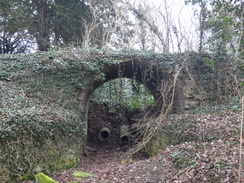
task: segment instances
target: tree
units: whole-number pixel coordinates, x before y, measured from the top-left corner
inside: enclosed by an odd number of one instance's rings
[[[136,28],[135,37],[142,42],[140,42],[141,45],[145,38],[149,50],[164,52],[181,52],[184,50],[192,50],[193,46],[188,37],[192,37],[192,33],[189,31],[191,26],[187,25],[189,27],[184,26],[181,22],[181,18],[180,18],[183,7],[180,10],[178,15],[173,14],[175,2],[163,0],[165,1],[160,1],[160,4],[157,5],[152,3],[150,4],[146,1],[140,1],[139,5],[127,2],[126,4],[135,17],[138,22],[133,26],[138,27],[139,31]]]
[[[128,47],[130,43],[129,42],[133,35],[133,23],[131,22],[129,13],[127,8],[124,3],[118,0],[106,0],[102,1],[94,0],[89,0],[89,4],[91,15],[91,21],[83,20],[83,23],[85,28],[85,32],[83,40],[83,46],[97,45],[98,46],[109,46],[115,48],[120,48]]]
[[[33,20],[37,20],[30,23],[34,25],[34,29],[31,29],[32,34],[36,35],[36,38],[39,50],[43,51],[47,51],[51,44],[57,45],[58,44],[67,45],[72,43],[77,46],[77,43],[83,42],[82,41],[84,33],[84,26],[82,23],[83,20],[91,21],[90,17],[90,12],[89,7],[84,1],[76,0],[64,1],[66,0],[53,0],[55,1],[47,0],[37,0],[33,1],[30,7],[33,15]],[[50,39],[54,40],[52,43]],[[34,7],[34,9],[31,8]]]
[[[139,9],[127,2],[127,5],[132,12],[133,12],[135,16],[139,21],[142,26],[142,22],[145,22],[147,26],[148,26],[150,31],[156,36],[159,41],[161,45],[160,46],[162,47],[159,49],[163,51],[161,52],[169,52],[169,45],[167,44],[168,42],[168,37],[167,40],[164,38],[164,34],[160,31],[159,27],[151,18],[153,17],[149,16],[145,16],[142,10],[142,8]],[[167,31],[166,34],[168,33]]]
[[[53,28],[54,40],[53,44],[56,45],[67,45],[72,44],[77,47],[81,44],[83,39],[84,39],[85,29],[83,22],[85,19],[88,23],[92,21],[90,6],[86,5],[84,1],[76,0],[67,1],[65,0],[55,0],[55,2],[52,6],[53,12],[52,24]]]
[[[94,36],[91,40],[92,44],[101,44],[101,38],[103,34],[105,24],[103,23],[105,15],[113,15],[112,6],[108,6],[108,4],[112,4],[112,1],[107,1],[101,4],[97,1],[73,0],[68,1],[64,0],[24,0],[20,1],[16,0],[11,0],[7,2],[0,0],[1,7],[0,10],[0,19],[3,20],[1,24],[1,32],[3,33],[6,29],[12,33],[20,35],[19,33],[24,32],[29,36],[35,38],[39,51],[46,51],[53,45],[62,45],[75,44],[75,46],[81,45],[82,42],[85,38],[87,27],[91,27],[92,22],[100,26],[96,26],[96,31],[92,28]],[[103,11],[102,16],[95,17],[91,10],[95,11],[95,13]],[[25,44],[24,40],[21,44]]]
[[[34,20],[37,20],[33,23],[36,23],[36,37],[38,48],[41,51],[47,51],[50,46],[50,42],[49,40],[51,32],[50,29],[50,23],[51,15],[48,3],[48,0],[37,0],[32,2],[35,3],[37,15],[35,17],[34,15]]]
[[[203,46],[211,45],[210,51],[214,51],[213,48],[217,51],[218,50],[222,50],[226,54],[226,50],[237,51],[236,48],[241,48],[241,44],[243,44],[243,35],[242,31],[244,27],[243,22],[243,2],[240,0],[215,0],[211,1],[201,0],[187,0],[186,3],[199,4],[200,8],[199,21],[199,50],[202,50]],[[206,31],[207,36],[206,42],[204,42],[203,35]]]
[[[0,54],[8,54],[19,53],[23,53],[27,51],[27,50],[30,45],[30,40],[28,43],[28,40],[24,38],[28,37],[27,33],[16,33],[12,32],[2,31],[0,34]],[[25,41],[27,42],[24,42]]]
[[[243,65],[244,61],[244,10],[243,6],[244,4],[242,0],[215,0],[211,1],[201,0],[187,0],[186,3],[190,3],[194,5],[199,5],[201,13],[203,10],[202,5],[204,4],[204,9],[205,19],[198,17],[200,21],[199,23],[200,43],[199,52],[206,51],[210,54],[212,58],[204,63],[211,66],[213,70],[214,74],[214,79],[216,82],[215,88],[217,92],[215,94],[215,99],[221,99],[216,101],[225,102],[230,102],[230,100],[233,100],[233,96],[240,99],[243,97],[243,87],[244,69]],[[206,39],[203,39],[203,31]]]
[[[199,52],[202,52],[203,47],[204,37],[205,26],[206,18],[207,18],[206,15],[207,12],[205,11],[207,11],[206,6],[206,2],[204,1],[203,0],[200,4],[200,9],[199,22],[200,26],[199,28],[200,32],[199,37]]]
[[[18,17],[18,20],[21,20],[23,18],[21,13],[19,12],[21,11],[16,10],[17,4],[15,0],[5,1],[1,0],[0,3],[0,33],[0,53],[3,54],[9,53],[7,54],[16,53],[21,53],[26,52],[30,45],[33,40],[28,33],[26,29],[25,24],[23,24],[19,21],[17,21],[16,17]]]

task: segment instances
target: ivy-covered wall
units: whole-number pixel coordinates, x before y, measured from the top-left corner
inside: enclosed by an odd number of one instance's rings
[[[76,165],[82,156],[82,145],[85,141],[87,130],[87,115],[89,99],[94,90],[107,81],[120,77],[125,77],[134,79],[147,86],[156,100],[161,99],[162,85],[166,83],[170,84],[173,80],[177,72],[180,68],[182,69],[178,77],[175,96],[174,107],[175,112],[182,112],[184,109],[194,107],[201,101],[207,99],[206,90],[209,89],[211,73],[209,69],[202,61],[202,57],[195,53],[173,54],[160,54],[149,52],[134,50],[124,50],[120,51],[106,50],[89,49],[85,50],[68,50],[48,52],[39,52],[31,54],[0,55],[0,143],[1,147],[0,152],[0,182],[20,182],[31,177],[36,173],[41,172],[48,172],[62,168],[67,168]]]

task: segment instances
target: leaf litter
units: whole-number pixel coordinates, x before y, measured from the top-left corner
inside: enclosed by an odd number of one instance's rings
[[[172,145],[163,150],[157,155],[150,158],[146,158],[138,154],[132,155],[127,154],[126,149],[118,147],[113,149],[110,147],[100,147],[95,153],[83,158],[77,167],[66,170],[61,170],[53,173],[51,177],[59,183],[76,181],[79,183],[91,183],[95,182],[108,183],[140,183],[144,182],[151,183],[167,183],[210,182],[229,183],[237,181],[239,163],[243,163],[238,161],[239,151],[239,126],[241,119],[241,115],[239,111],[225,110],[208,113],[175,115],[174,118],[182,119],[194,116],[197,122],[197,128],[194,133],[197,133],[199,140]],[[81,171],[88,172],[94,176],[75,181],[72,175],[75,171]],[[244,181],[244,173],[242,169],[242,181]],[[190,128],[186,133],[192,133]]]

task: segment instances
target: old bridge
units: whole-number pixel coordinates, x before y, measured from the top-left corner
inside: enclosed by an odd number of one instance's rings
[[[174,90],[172,112],[180,113],[187,109],[196,107],[207,98],[206,92],[210,89],[211,69],[203,63],[203,58],[208,58],[195,53],[181,54],[162,54],[137,52],[135,53],[114,54],[107,56],[105,54],[99,55],[93,55],[96,61],[97,62],[103,62],[100,72],[104,75],[102,79],[95,79],[96,77],[88,75],[86,79],[88,83],[82,90],[80,97],[81,103],[81,107],[85,123],[87,122],[88,106],[91,95],[97,88],[106,82],[118,78],[129,78],[134,79],[146,86],[159,104],[166,103],[163,98],[165,97],[171,98]]]
[[[150,90],[156,101],[162,102],[162,94],[169,85],[173,86],[175,81],[175,87],[173,107],[173,112],[182,112],[185,110],[196,106],[206,99],[206,94],[211,86],[211,69],[205,65],[203,60],[208,57],[193,53],[169,54],[159,54],[150,52],[130,50],[124,51],[94,50],[80,50],[78,51],[42,52],[26,55],[9,55],[1,58],[1,72],[0,79],[8,81],[17,81],[24,84],[22,86],[27,94],[36,97],[44,96],[49,98],[54,101],[62,101],[64,106],[72,97],[74,102],[79,108],[83,122],[87,125],[88,111],[88,106],[91,95],[96,89],[107,81],[122,77],[134,79],[143,84]]]

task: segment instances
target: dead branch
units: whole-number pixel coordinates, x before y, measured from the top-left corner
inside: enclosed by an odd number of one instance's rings
[[[172,80],[162,82],[162,83],[159,89],[160,89],[161,95],[161,99],[163,99],[163,103],[161,108],[161,112],[159,116],[155,119],[155,117],[149,118],[150,119],[143,118],[143,121],[140,121],[138,125],[137,123],[137,127],[136,131],[138,131],[140,135],[135,140],[135,147],[129,152],[133,154],[141,150],[152,138],[158,131],[164,122],[168,114],[171,113],[173,104],[176,87],[176,85],[179,75],[181,71],[185,66],[186,60],[188,59],[185,59],[181,66],[176,68]],[[166,99],[170,98],[170,100]]]

